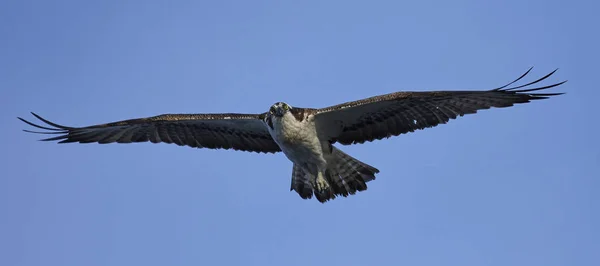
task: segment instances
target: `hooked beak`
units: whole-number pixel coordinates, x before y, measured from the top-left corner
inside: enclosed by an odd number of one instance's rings
[[[277,108],[275,111],[275,115],[279,117],[282,117],[284,113],[284,112],[283,108]]]

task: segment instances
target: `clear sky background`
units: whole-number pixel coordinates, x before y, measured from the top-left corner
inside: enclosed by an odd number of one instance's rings
[[[0,151],[0,266],[186,265],[600,265],[600,195],[600,150],[598,118],[598,34],[597,3],[590,1],[335,1],[7,1],[0,2],[0,103],[3,146]],[[439,90],[492,89],[517,77],[533,65],[530,81],[560,67],[549,82],[570,81],[553,91],[568,92],[564,96],[505,109],[486,110],[437,127],[365,145],[341,146],[344,151],[382,170],[366,192],[322,204],[315,200],[305,201],[289,190],[292,164],[282,154],[268,155],[220,150],[196,149],[165,144],[60,145],[35,141],[41,137],[20,131],[28,127],[15,117],[31,118],[30,110],[65,125],[81,126],[167,113],[264,112],[277,100],[301,107],[321,107],[400,90]]]

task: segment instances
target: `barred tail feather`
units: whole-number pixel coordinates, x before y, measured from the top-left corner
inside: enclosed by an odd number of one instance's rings
[[[366,183],[375,179],[375,174],[380,172],[378,169],[363,162],[362,162],[355,158],[334,147],[333,147],[332,152],[335,159],[335,165],[332,165],[328,170],[328,181],[333,188],[334,194],[346,197],[349,195],[353,195],[358,191],[363,191],[367,189],[367,185]]]
[[[330,187],[323,191],[317,191],[314,183],[315,177],[305,172],[301,167],[294,164],[292,172],[292,179],[290,191],[295,191],[304,199],[310,199],[314,195],[320,203],[324,203],[339,196],[347,197],[349,195],[354,195],[358,191],[363,191],[367,189],[366,183],[375,179],[375,175],[379,170],[354,158],[333,146],[332,149],[333,159],[325,173],[325,178]]]
[[[290,191],[294,190],[299,194],[302,199],[308,199],[312,198],[313,194],[313,189],[311,177],[309,174],[305,173],[300,166],[294,164],[292,172],[292,178]]]

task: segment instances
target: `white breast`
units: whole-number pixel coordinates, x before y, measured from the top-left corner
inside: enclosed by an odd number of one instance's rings
[[[281,117],[273,117],[273,130],[269,129],[271,135],[275,141],[280,147],[286,156],[293,162],[302,166],[306,166],[306,164],[314,165],[320,168],[326,165],[326,162],[324,158],[321,143],[317,136],[314,120],[307,118],[302,121],[298,121],[291,113],[288,112]]]

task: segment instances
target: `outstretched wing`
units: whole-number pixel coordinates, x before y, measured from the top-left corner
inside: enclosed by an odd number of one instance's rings
[[[49,121],[32,112],[32,114],[37,118],[51,127],[37,125],[19,117],[20,120],[30,125],[48,131],[40,132],[25,130],[27,132],[45,134],[56,134],[56,136],[41,140],[46,141],[59,141],[59,143],[69,143],[73,142],[86,143],[123,143],[146,142],[158,143],[162,142],[198,148],[227,149],[256,152],[273,153],[281,151],[279,147],[271,137],[264,123],[261,119],[263,115],[255,114],[167,114],[151,117],[134,119],[83,127],[73,127],[63,126]]]
[[[443,124],[459,116],[475,113],[479,110],[495,107],[507,107],[533,100],[545,99],[563,93],[530,93],[562,85],[565,81],[550,85],[530,88],[530,86],[544,80],[552,75],[556,70],[537,80],[520,86],[509,87],[527,75],[532,68],[515,80],[501,87],[485,91],[440,91],[418,92],[399,92],[367,98],[359,101],[349,102],[325,108],[316,110],[315,121],[322,130],[321,134],[332,142],[338,142],[345,145],[375,140],[398,135]]]

